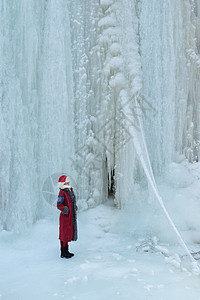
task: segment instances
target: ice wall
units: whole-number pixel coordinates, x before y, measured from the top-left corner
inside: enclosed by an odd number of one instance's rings
[[[142,118],[146,141],[151,161],[155,174],[160,174],[165,166],[173,160],[180,161],[185,156],[191,161],[199,159],[199,79],[200,61],[199,57],[200,45],[200,7],[197,0],[163,0],[133,0],[86,0],[66,1],[62,0],[1,1],[0,6],[1,25],[0,32],[0,93],[1,97],[0,110],[1,139],[0,198],[0,226],[6,230],[20,229],[32,223],[38,218],[53,211],[42,197],[42,186],[47,176],[55,173],[66,172],[74,177],[80,206],[84,209],[106,201],[108,190],[114,194],[116,205],[121,208],[130,196],[134,199],[134,183],[145,183],[145,177],[137,157],[127,123],[132,125],[139,134],[138,115]]]
[[[82,139],[81,146],[76,152],[78,164],[77,169],[79,175],[78,184],[85,187],[84,192],[80,191],[80,198],[87,199],[87,206],[102,202],[105,198],[107,189],[106,185],[110,186],[114,173],[115,201],[120,208],[134,192],[133,183],[140,182],[144,175],[138,162],[125,120],[133,124],[138,129],[137,106],[134,101],[136,97],[140,104],[139,112],[143,119],[145,135],[153,169],[155,174],[160,174],[165,166],[171,161],[181,161],[185,156],[191,161],[199,159],[199,119],[198,114],[199,94],[199,4],[195,1],[173,1],[169,0],[161,1],[157,0],[149,1],[121,1],[103,0],[99,2],[89,1],[85,5],[78,1],[72,3],[71,16],[72,23],[78,33],[73,39],[76,45],[81,41],[87,51],[81,50],[88,55],[82,57],[81,63],[84,57],[84,76],[74,79],[81,85],[84,77],[86,89],[84,98],[86,111],[80,108],[80,114],[84,113],[84,119],[87,124],[86,138]],[[79,46],[74,53],[77,65],[77,51],[81,51]],[[83,27],[84,35],[78,31],[79,26]],[[127,107],[131,108],[131,115],[126,114]],[[80,96],[75,97],[76,104],[80,102]],[[85,20],[84,13],[89,13],[89,17]],[[82,129],[77,128],[83,138]],[[109,181],[107,184],[107,173]]]
[[[88,98],[84,107],[91,111],[83,111],[86,115],[87,131],[81,148],[76,152],[78,164],[77,168],[80,178],[80,187],[84,183],[88,206],[101,202],[105,199],[107,174],[111,185],[112,174],[115,174],[114,180],[115,188],[115,201],[119,208],[133,192],[133,183],[141,180],[144,175],[138,162],[128,130],[124,124],[124,119],[128,119],[137,127],[138,120],[134,98],[138,97],[140,104],[140,114],[142,115],[148,149],[155,174],[160,174],[165,166],[172,160],[179,161],[183,158],[182,153],[191,161],[198,160],[199,126],[198,108],[199,98],[199,34],[198,30],[199,18],[199,4],[195,1],[140,1],[121,1],[103,0],[98,3],[87,1],[87,6],[79,1],[72,5],[73,9],[71,17],[72,23],[78,33],[77,37],[73,37],[74,42],[87,41],[84,46],[87,54],[84,64],[86,95],[84,99]],[[131,107],[132,112],[131,116],[126,115],[127,106]],[[83,14],[89,12],[89,17],[85,23]],[[84,39],[77,28],[84,28]],[[76,77],[75,81],[81,85],[82,79]],[[86,198],[80,190],[80,198]],[[76,102],[79,103],[81,97],[76,97]],[[78,12],[79,7],[83,13]]]
[[[73,105],[71,53],[71,41],[70,37],[68,11],[65,1],[25,1],[1,1],[0,6],[1,24],[0,43],[1,47],[0,56],[0,77],[1,83],[0,88],[1,102],[0,107],[1,121],[1,137],[0,200],[0,227],[9,230],[19,230],[34,222],[37,218],[50,212],[42,197],[42,189],[43,183],[48,175],[65,170],[70,171],[70,157],[73,151],[74,130],[73,121]]]

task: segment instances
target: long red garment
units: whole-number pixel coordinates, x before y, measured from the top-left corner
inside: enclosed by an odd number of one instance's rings
[[[72,205],[71,200],[69,194],[65,191],[61,189],[60,190],[58,198],[57,207],[60,211],[61,210],[59,221],[59,239],[62,241],[67,242],[71,242],[73,237],[73,216]],[[64,211],[65,206],[67,206],[69,210],[68,214],[64,215],[62,213],[63,209]]]

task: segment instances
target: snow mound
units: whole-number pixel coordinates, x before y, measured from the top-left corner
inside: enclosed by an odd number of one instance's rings
[[[184,188],[190,186],[193,182],[194,181],[193,177],[187,168],[183,165],[175,163],[172,163],[167,167],[163,178],[167,184],[168,183],[171,186],[177,188]]]

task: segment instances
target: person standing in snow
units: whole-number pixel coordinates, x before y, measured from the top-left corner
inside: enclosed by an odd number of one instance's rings
[[[58,209],[61,210],[59,221],[59,236],[61,247],[61,257],[64,258],[70,258],[75,255],[74,254],[69,252],[69,247],[68,243],[72,241],[76,241],[78,237],[77,234],[77,221],[76,212],[77,208],[76,203],[76,198],[72,189],[69,176],[63,175],[59,178],[58,183],[58,187],[60,190],[58,197],[57,206]]]

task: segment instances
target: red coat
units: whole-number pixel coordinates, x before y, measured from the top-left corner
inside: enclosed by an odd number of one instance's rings
[[[60,211],[61,210],[59,221],[59,239],[62,241],[67,242],[71,242],[73,237],[73,216],[72,205],[71,200],[69,194],[65,191],[61,189],[60,190],[58,198],[57,207]],[[62,212],[64,210],[65,206],[67,206],[69,210],[68,214],[63,215]]]

